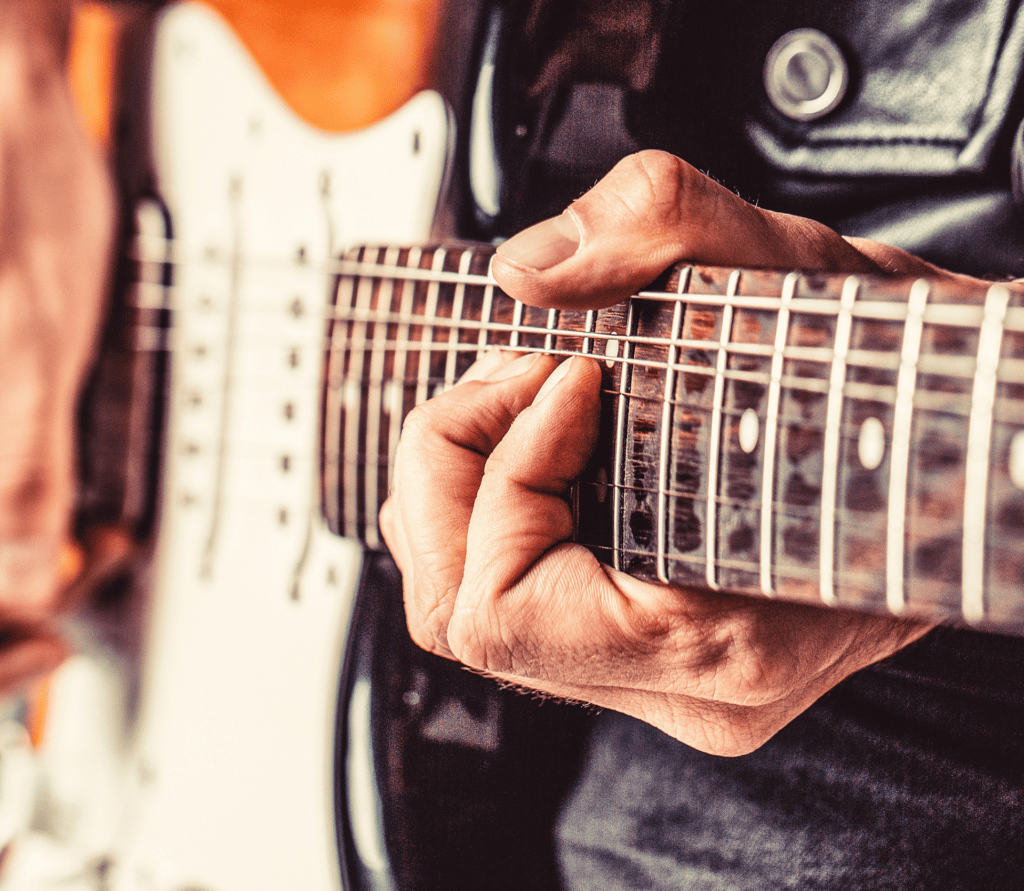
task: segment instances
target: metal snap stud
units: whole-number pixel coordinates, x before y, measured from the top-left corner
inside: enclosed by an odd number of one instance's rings
[[[837,45],[825,34],[815,29],[795,29],[784,35],[773,45],[766,58],[763,77],[766,91],[776,109],[793,120],[808,121],[822,117],[836,108],[844,97],[849,81],[848,65]]]

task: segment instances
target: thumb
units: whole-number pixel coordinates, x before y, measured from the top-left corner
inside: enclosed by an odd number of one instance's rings
[[[569,308],[601,308],[621,302],[655,279],[667,267],[678,260],[716,265],[855,271],[878,271],[875,263],[829,228],[808,219],[763,210],[750,204],[677,157],[660,151],[644,151],[621,160],[601,181],[560,215],[524,230],[499,247],[491,269],[498,284],[514,298],[534,306]]]

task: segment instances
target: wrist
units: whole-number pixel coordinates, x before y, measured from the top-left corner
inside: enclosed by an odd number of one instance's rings
[[[27,61],[45,64],[62,68],[67,57],[74,6],[73,0],[4,0],[0,5],[0,46],[17,48],[22,51]]]

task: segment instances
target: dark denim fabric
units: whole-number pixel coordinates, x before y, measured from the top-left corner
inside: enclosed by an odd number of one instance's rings
[[[634,720],[608,712],[597,722],[584,775],[561,815],[558,831],[563,878],[571,889],[695,889],[713,891],[1024,888],[1024,639],[942,628],[896,656],[847,680],[755,753],[732,760],[703,755]],[[791,27],[817,27],[834,39],[849,60],[853,77],[847,98],[833,114],[808,124],[787,120],[768,104],[750,63],[743,81],[729,86],[753,162],[737,156],[731,168],[744,190],[770,207],[821,218],[841,231],[897,244],[951,269],[996,276],[1024,274],[1024,223],[1010,191],[1011,139],[1022,117],[1021,68],[1024,63],[1024,12],[1011,0],[850,0],[833,3],[790,2],[752,7],[734,45],[761,53]],[[726,40],[687,70],[713,85],[729,67],[733,45]],[[712,129],[690,142],[698,154]],[[708,169],[723,152],[708,152]]]
[[[563,879],[570,889],[693,889],[697,891],[800,891],[1013,888],[1024,886],[1024,661],[1019,639],[941,629],[879,666],[848,679],[754,754],[734,759],[710,757],[682,745],[649,726],[614,713],[603,715],[595,731],[584,775],[558,826]]]

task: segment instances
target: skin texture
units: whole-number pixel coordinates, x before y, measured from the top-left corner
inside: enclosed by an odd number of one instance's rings
[[[106,282],[114,211],[105,163],[83,133],[71,105],[63,60],[70,3],[10,1],[0,14],[0,420],[0,693],[57,664],[67,651],[52,622],[64,605],[64,585],[75,561],[68,559],[67,546],[75,482],[74,418],[81,383],[92,356]]]
[[[586,549],[570,544],[569,486],[585,465],[597,436],[599,369],[596,362],[578,356],[559,366],[555,359],[495,351],[481,359],[454,389],[419,407],[408,417],[399,449],[394,492],[380,515],[385,537],[403,574],[408,627],[419,646],[519,686],[628,713],[703,751],[724,755],[741,755],[759,746],[848,674],[890,655],[927,631],[927,626],[909,621],[639,582],[598,563]],[[945,274],[899,250],[864,241],[848,241],[815,222],[755,209],[670,154],[647,152],[627,158],[561,216],[516,236],[500,248],[492,266],[495,279],[512,296],[536,306],[597,309],[623,299],[677,260],[732,265]]]

